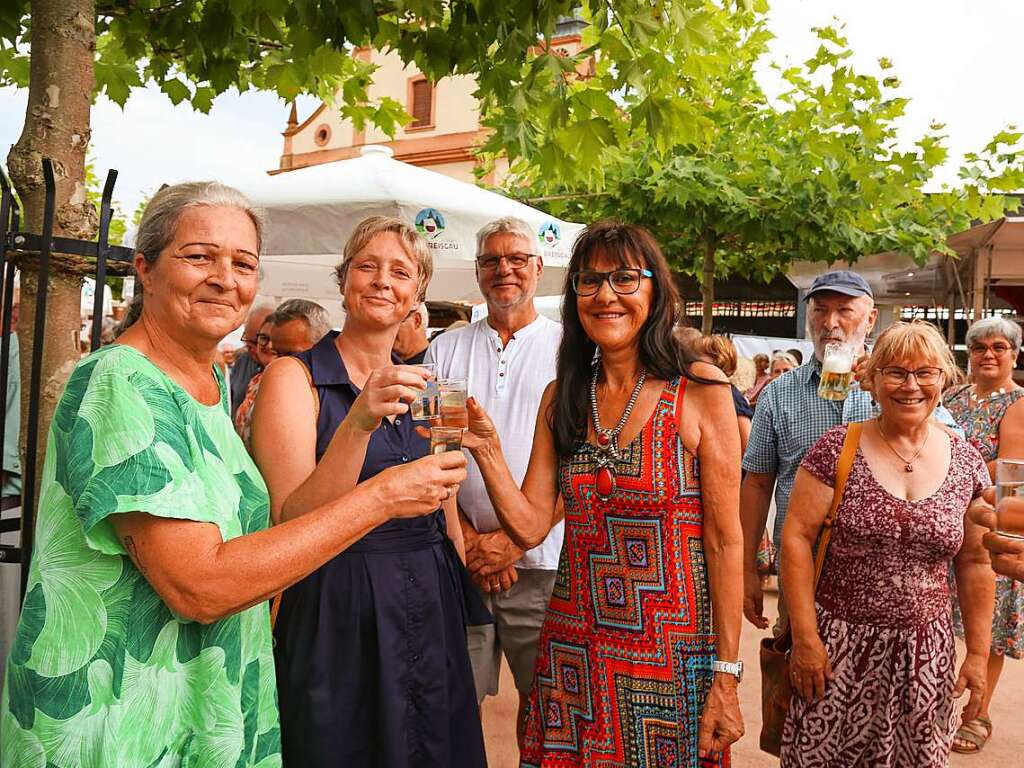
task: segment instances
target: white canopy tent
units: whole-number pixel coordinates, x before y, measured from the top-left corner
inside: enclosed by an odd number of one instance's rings
[[[333,269],[340,259],[343,245],[359,221],[372,214],[396,216],[414,225],[426,239],[434,259],[434,273],[427,295],[428,301],[480,301],[474,270],[476,251],[475,234],[485,223],[502,216],[516,216],[528,222],[537,237],[545,268],[537,293],[541,294],[560,293],[572,245],[582,225],[561,221],[533,208],[500,195],[429,170],[394,160],[388,147],[367,146],[359,157],[269,176],[239,186],[267,215],[261,262],[261,296],[310,298],[328,305],[338,301],[338,290],[333,279]]]

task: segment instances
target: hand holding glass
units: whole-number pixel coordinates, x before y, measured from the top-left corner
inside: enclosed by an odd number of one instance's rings
[[[463,431],[460,427],[437,426],[430,427],[430,451],[431,455],[452,451],[457,451],[461,449]]]

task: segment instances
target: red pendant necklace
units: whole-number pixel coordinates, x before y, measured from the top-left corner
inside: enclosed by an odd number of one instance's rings
[[[602,428],[598,409],[596,387],[601,367],[599,363],[595,366],[590,388],[591,412],[597,443],[596,452],[595,490],[600,500],[607,501],[615,493],[616,485],[615,464],[621,457],[618,441],[618,437],[628,420],[640,394],[646,378],[646,370],[642,369],[621,418],[613,429]]]

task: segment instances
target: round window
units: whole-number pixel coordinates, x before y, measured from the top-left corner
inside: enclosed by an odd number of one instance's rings
[[[327,124],[323,124],[318,126],[315,132],[314,137],[316,144],[320,146],[324,146],[329,142],[331,135],[331,129]]]

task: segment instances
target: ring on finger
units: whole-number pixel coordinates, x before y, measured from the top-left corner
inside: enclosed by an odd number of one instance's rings
[[[452,491],[451,487],[446,486],[446,494],[442,500],[446,501],[450,499],[452,495]]]

